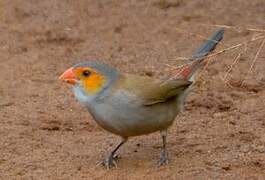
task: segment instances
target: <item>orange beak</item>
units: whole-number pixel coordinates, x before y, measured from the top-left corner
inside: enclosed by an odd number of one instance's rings
[[[74,74],[73,69],[74,68],[70,68],[66,70],[59,78],[59,80],[65,81],[66,83],[74,85],[76,84],[78,80],[77,79]]]

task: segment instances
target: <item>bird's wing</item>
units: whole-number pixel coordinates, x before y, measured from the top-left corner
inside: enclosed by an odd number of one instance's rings
[[[121,88],[130,94],[136,96],[139,101],[142,104],[148,106],[155,104],[164,102],[174,97],[176,97],[182,93],[192,82],[186,80],[178,79],[171,80],[167,81],[163,81],[159,79],[155,79],[147,77],[128,74],[127,74],[123,76],[122,81],[124,81],[120,84],[123,84]]]

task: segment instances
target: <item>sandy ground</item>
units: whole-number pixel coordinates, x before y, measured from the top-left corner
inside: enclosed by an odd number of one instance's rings
[[[186,111],[177,118],[169,133],[168,144],[170,162],[168,166],[157,168],[156,164],[161,145],[159,133],[133,138],[121,148],[118,168],[107,171],[96,164],[118,143],[119,139],[98,127],[89,114],[74,98],[69,87],[58,81],[58,76],[67,68],[80,61],[95,59],[113,65],[123,72],[145,74],[158,77],[166,75],[168,67],[164,64],[177,65],[185,62],[177,60],[177,57],[188,57],[197,46],[216,29],[213,25],[222,24],[232,26],[265,29],[265,4],[263,0],[224,0],[214,1],[208,0],[188,1],[180,0],[175,1],[161,0],[146,1],[134,0],[126,1],[120,0],[114,1],[29,0],[25,1],[17,0],[8,1],[0,0],[0,126],[0,179],[161,179],[265,179],[265,89],[265,48],[262,49],[251,73],[246,74],[262,41],[252,42],[243,48],[213,57],[197,81],[197,86],[186,102]],[[265,34],[246,30],[242,29],[226,29],[225,38],[216,51],[223,49],[250,39],[254,36]],[[240,51],[242,54],[238,62],[227,77],[230,87],[222,79]],[[245,77],[246,79],[242,87],[239,82]]]

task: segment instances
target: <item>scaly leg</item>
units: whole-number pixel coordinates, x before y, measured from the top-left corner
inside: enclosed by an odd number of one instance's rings
[[[167,132],[168,131],[164,130],[160,132],[162,139],[163,144],[160,156],[158,163],[158,166],[160,166],[168,164],[168,154],[166,148],[166,140]]]

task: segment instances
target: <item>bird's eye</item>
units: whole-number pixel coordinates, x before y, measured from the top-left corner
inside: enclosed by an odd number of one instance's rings
[[[88,70],[84,70],[86,71],[83,71],[83,76],[87,77],[92,73]]]

